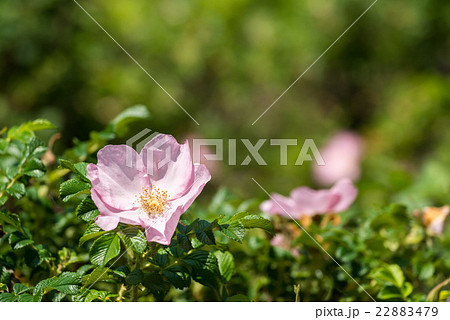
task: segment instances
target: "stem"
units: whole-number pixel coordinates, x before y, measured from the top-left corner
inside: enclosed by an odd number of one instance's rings
[[[447,285],[450,284],[450,277],[434,287],[429,293],[426,299],[427,302],[439,301],[439,294],[442,288]]]
[[[138,300],[139,290],[138,285],[132,285],[131,288],[131,301],[135,302]],[[139,269],[141,270],[143,258],[142,260],[142,255],[136,255],[136,258],[134,266],[134,270]]]
[[[122,302],[124,297],[124,294],[126,290],[126,288],[124,284],[121,284],[118,294],[117,302],[118,300],[118,302]]]

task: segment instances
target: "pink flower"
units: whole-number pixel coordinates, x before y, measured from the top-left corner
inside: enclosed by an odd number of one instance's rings
[[[289,198],[278,194],[272,194],[271,199],[263,202],[260,207],[261,210],[270,214],[278,214],[284,216],[291,216],[296,219],[306,216],[311,216],[319,214],[334,213],[338,213],[347,210],[357,196],[357,190],[350,179],[342,179],[335,184],[331,189],[313,190],[307,187],[299,187],[291,191]]]
[[[320,166],[315,164],[313,168],[313,174],[316,181],[320,184],[326,186],[331,185],[344,178],[348,178],[353,181],[356,181],[360,175],[360,164],[363,151],[363,142],[360,136],[354,133],[346,131],[342,131],[334,135],[329,141],[320,151],[326,165]]]
[[[204,165],[192,163],[188,142],[181,145],[170,135],[159,134],[147,143],[139,154],[132,148],[126,145],[108,145],[98,152],[98,164],[88,164],[88,177],[92,183],[91,196],[101,214],[94,221],[105,231],[113,230],[120,223],[143,226],[147,240],[165,245],[169,245],[181,215],[185,212],[202,190],[204,186],[211,178],[209,171]]]
[[[289,239],[282,234],[281,233],[277,233],[271,240],[270,242],[272,246],[278,247],[282,249],[290,252],[294,257],[298,257],[300,252],[297,248],[291,248]]]

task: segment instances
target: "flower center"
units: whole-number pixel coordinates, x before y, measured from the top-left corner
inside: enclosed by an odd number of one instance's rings
[[[166,191],[163,191],[158,188],[153,188],[149,186],[142,187],[143,191],[135,197],[137,197],[137,203],[140,204],[142,210],[150,216],[160,216],[167,208],[168,204],[167,204],[169,196]]]

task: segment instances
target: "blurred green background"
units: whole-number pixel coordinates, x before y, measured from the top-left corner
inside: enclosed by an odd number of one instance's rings
[[[450,2],[443,0],[381,0],[319,60],[315,66],[252,127],[252,123],[359,15],[373,2],[357,0],[306,0],[302,1],[200,0],[117,0],[79,1],[92,16],[200,123],[198,127],[72,0],[1,0],[0,5],[0,127],[14,125],[36,118],[47,118],[57,125],[63,136],[55,145],[56,154],[73,145],[73,139],[87,140],[91,131],[99,131],[120,112],[136,103],[146,105],[151,113],[151,120],[133,128],[136,132],[145,127],[161,132],[173,134],[179,141],[185,137],[250,139],[254,142],[260,138],[313,138],[320,148],[337,130],[352,130],[362,135],[366,145],[362,175],[359,185],[362,205],[399,200],[412,207],[447,204],[450,187],[450,133],[448,129],[450,121]],[[256,195],[266,197],[249,178],[254,177],[269,190],[287,194],[291,188],[304,184],[314,185],[310,164],[293,166],[299,150],[289,153],[289,166],[279,166],[279,148],[266,145],[262,150],[268,166],[228,166],[219,162],[214,170],[212,186],[228,186],[241,196]],[[247,154],[238,155],[241,162]]]

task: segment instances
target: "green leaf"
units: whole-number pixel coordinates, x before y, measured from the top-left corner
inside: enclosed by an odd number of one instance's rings
[[[222,225],[222,229],[219,231],[229,238],[240,243],[241,243],[245,236],[246,232],[246,230],[243,224],[239,221],[234,221],[227,225]]]
[[[11,139],[17,139],[25,142],[34,136],[34,131],[49,129],[54,129],[55,127],[50,121],[43,119],[35,119],[37,120],[26,122],[19,126],[15,127],[11,127],[8,131],[7,137]]]
[[[97,224],[93,223],[91,223],[88,227],[79,241],[79,246],[83,245],[85,242],[99,237],[104,234],[108,232],[109,231],[103,231]]]
[[[18,301],[21,302],[33,302],[33,295],[28,293],[23,293],[25,294],[21,294],[18,298]]]
[[[373,271],[370,275],[370,277],[378,281],[385,282],[391,284],[400,289],[402,288],[405,280],[402,269],[397,265],[393,264],[391,265],[387,265],[377,269]]]
[[[28,176],[35,177],[39,177],[43,176],[46,169],[43,163],[39,160],[35,158],[31,158],[26,164],[22,171],[23,174]]]
[[[8,194],[17,199],[18,199],[22,198],[25,194],[25,186],[24,184],[19,182],[15,182],[12,186],[7,189],[6,190]]]
[[[94,220],[100,213],[92,199],[91,196],[87,196],[87,197],[83,199],[79,205],[77,206],[76,213],[81,219],[87,222]]]
[[[34,243],[34,241],[30,239],[27,235],[18,231],[17,231],[10,234],[8,239],[9,243],[14,250],[16,250],[27,246]]]
[[[228,282],[233,274],[235,269],[234,259],[232,254],[229,252],[216,251],[214,253],[217,259],[219,269],[220,273],[226,282]]]
[[[135,269],[129,273],[125,279],[125,283],[128,285],[136,285],[142,282],[144,278],[144,276],[143,272],[139,269]]]
[[[422,266],[420,271],[419,278],[421,280],[425,280],[430,279],[433,275],[435,271],[435,268],[433,263],[432,262],[428,262]]]
[[[170,288],[170,283],[163,278],[162,275],[156,272],[151,272],[149,273],[145,273],[144,276],[142,283],[145,287],[149,289],[152,293],[158,300],[162,300],[169,290]]]
[[[139,121],[145,121],[150,119],[150,113],[147,108],[143,105],[135,105],[125,110],[116,117],[111,123],[113,130],[119,137],[123,137],[128,133],[130,124],[133,124]]]
[[[143,253],[146,248],[148,243],[146,238],[143,232],[136,227],[130,226],[120,231],[119,236],[121,237],[127,248],[131,248],[135,253],[139,254],[139,255]]]
[[[239,212],[234,215],[230,218],[230,221],[237,221],[249,215],[249,213],[245,211],[241,211],[243,212]]]
[[[11,213],[5,210],[1,210],[0,213],[0,221],[2,221],[10,225],[16,229],[19,230],[21,230],[21,225],[19,217],[17,214]]]
[[[377,296],[379,299],[386,300],[400,300],[404,297],[403,296],[401,292],[397,287],[390,285],[385,285],[380,291]]]
[[[15,283],[13,287],[13,290],[15,294],[19,295],[26,292],[34,290],[33,289],[33,287],[27,287],[26,285],[19,283]]]
[[[243,225],[246,229],[257,228],[263,229],[272,235],[274,234],[274,230],[273,225],[271,221],[263,217],[256,215],[247,215],[238,220],[243,224]]]
[[[175,265],[163,270],[162,272],[165,277],[178,289],[183,289],[190,286],[191,280],[190,274],[186,268],[180,265]]]
[[[60,165],[61,168],[65,168],[68,169],[76,174],[83,181],[89,183],[90,181],[87,176],[87,167],[88,163],[84,162],[72,163],[71,161],[63,159],[59,159]]]
[[[49,120],[43,119],[35,119],[37,120],[30,121],[23,124],[19,127],[21,131],[22,130],[26,130],[35,131],[50,129],[54,129],[56,128]]]
[[[212,228],[213,228],[213,224],[203,220],[198,220],[196,224],[194,226],[194,231],[196,235],[198,240],[205,244],[214,245],[216,244],[214,234]]]
[[[188,236],[187,235],[182,233],[178,233],[177,236],[177,242],[179,246],[180,247],[185,251],[189,251],[193,248]]]
[[[117,234],[111,233],[110,234],[106,234],[97,239],[93,244],[89,252],[90,260],[93,264],[102,268],[112,259],[119,255],[120,251],[120,238]]]
[[[19,297],[12,293],[0,293],[0,302],[12,302],[17,301],[18,298]]]
[[[161,267],[162,268],[166,267],[169,261],[168,254],[166,253],[158,253],[149,260],[153,263]]]
[[[406,299],[413,291],[413,287],[411,283],[407,282],[405,282],[401,290],[403,298],[406,300]]]
[[[48,289],[53,289],[59,292],[66,294],[74,295],[78,293],[81,282],[81,277],[78,273],[74,272],[65,272],[58,276],[59,277],[54,277],[40,281],[35,287],[33,293],[33,301],[40,301],[45,293],[51,291]]]
[[[60,187],[60,198],[65,202],[76,196],[83,194],[86,194],[90,192],[91,185],[89,183],[74,179],[70,179],[70,180],[63,182]]]
[[[91,273],[86,275],[82,276],[82,282],[83,286],[87,286],[97,282],[104,281],[115,280],[114,276],[112,275],[112,271],[109,269],[103,270],[99,268],[95,268]]]
[[[219,269],[217,265],[217,258],[211,253],[207,251],[200,250],[196,250],[183,258],[182,261],[188,265],[192,267],[192,279],[199,283],[209,287],[213,289],[218,290],[219,286],[218,281],[218,276],[220,276]]]

